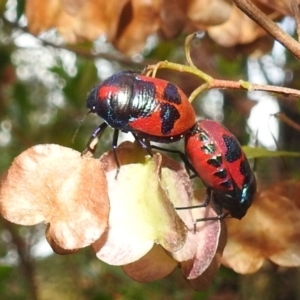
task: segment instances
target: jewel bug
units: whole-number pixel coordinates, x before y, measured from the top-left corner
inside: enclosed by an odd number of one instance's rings
[[[95,113],[105,121],[95,129],[87,145],[87,150],[94,151],[90,146],[93,140],[101,135],[108,125],[114,129],[113,144],[114,154],[117,146],[118,134],[120,130],[124,132],[131,132],[135,138],[148,153],[152,156],[150,141],[162,143],[169,143],[174,142],[180,139],[196,125],[196,118],[194,110],[186,95],[175,85],[167,81],[161,79],[145,76],[133,71],[123,71],[113,75],[94,87],[87,97],[87,106],[91,113]],[[115,155],[116,161],[118,168],[120,167],[116,154]]]
[[[241,219],[244,216],[251,205],[256,191],[256,181],[255,176],[241,147],[235,136],[220,124],[212,120],[198,121],[194,130],[186,134],[185,139],[185,149],[192,166],[207,188],[207,197],[205,203],[201,206],[205,206],[211,198],[215,206],[219,211],[219,215],[215,218],[208,218],[202,220],[221,219],[230,214],[233,218]],[[223,209],[227,210],[224,214]]]

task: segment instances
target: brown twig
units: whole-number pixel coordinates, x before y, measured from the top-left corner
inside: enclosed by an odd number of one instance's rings
[[[146,61],[140,62],[136,62],[129,58],[119,53],[109,53],[105,52],[93,54],[91,51],[81,48],[75,45],[68,45],[56,44],[36,36],[34,36],[41,44],[45,46],[49,46],[56,49],[62,49],[70,51],[76,54],[76,55],[90,59],[94,59],[101,58],[111,61],[117,62],[121,64],[138,67],[138,68],[142,68],[145,63],[154,63],[153,61],[145,62]],[[26,26],[21,26],[17,23],[12,22],[8,20],[0,14],[0,20],[7,26],[11,28],[20,30],[24,32],[32,35]]]
[[[215,88],[228,89],[245,89],[249,91],[263,91],[280,94],[286,96],[295,97],[300,98],[300,90],[289,88],[277,86],[267,85],[256,84],[247,82],[242,80],[237,81],[221,80],[215,79],[210,83],[209,88],[211,89]]]
[[[146,71],[148,75],[156,76],[157,70],[162,69],[167,69],[174,70],[180,72],[184,72],[192,74],[200,78],[205,82],[196,89],[191,95],[189,99],[191,103],[202,91],[212,89],[244,89],[248,91],[262,91],[274,93],[292,97],[300,98],[300,90],[289,88],[277,86],[256,84],[248,82],[243,80],[235,81],[215,79],[202,71],[192,66],[188,66],[174,63],[166,61],[162,61],[154,65],[148,65]]]
[[[274,114],[274,116],[291,127],[300,132],[300,125],[289,118],[283,113],[279,112],[279,113]]]
[[[300,44],[291,37],[286,33],[275,23],[265,14],[260,10],[249,0],[233,0],[237,7],[239,8],[247,15],[258,24],[286,48],[297,58],[300,59]]]
[[[299,6],[297,0],[291,0],[291,8],[293,15],[295,19],[296,24],[296,28],[298,40],[299,42],[300,36],[300,13]]]
[[[23,270],[24,276],[23,276],[25,281],[27,282],[29,294],[29,299],[36,300],[38,299],[37,290],[37,286],[35,278],[34,266],[33,261],[29,253],[27,245],[17,231],[15,226],[11,223],[3,219],[2,220],[1,224],[2,223],[5,228],[10,232],[12,238],[12,242],[13,242],[17,249],[17,252],[20,260],[20,264]]]

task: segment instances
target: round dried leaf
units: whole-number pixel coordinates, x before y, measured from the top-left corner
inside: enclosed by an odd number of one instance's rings
[[[182,270],[185,277],[190,280],[197,278],[210,266],[218,251],[221,254],[226,242],[226,229],[219,220],[212,220],[210,221],[200,221],[196,223],[193,221],[193,226],[191,229],[190,226],[186,242],[183,248],[172,254],[175,259],[181,262]],[[209,217],[217,217],[216,213],[210,205],[209,206],[191,209],[194,221],[197,220]],[[196,191],[193,205],[197,205],[202,204],[205,194],[204,189]],[[181,211],[178,212],[181,216]]]
[[[0,208],[2,216],[12,222],[24,225],[32,225],[42,222],[49,223],[48,236],[60,247],[66,249],[76,249],[89,245],[99,238],[106,228],[107,224],[109,209],[106,178],[99,161],[91,158],[81,157],[80,153],[74,150],[56,145],[37,145],[25,151],[14,160],[5,178],[2,182],[0,192]]]
[[[137,260],[146,254],[152,247],[154,242],[161,245],[169,251],[175,251],[182,247],[185,241],[187,232],[186,227],[179,217],[170,200],[170,196],[162,186],[160,179],[161,158],[160,154],[155,154],[153,158],[147,157],[145,163],[136,163],[122,164],[126,161],[130,161],[129,156],[139,158],[142,152],[145,161],[145,151],[138,146],[130,143],[124,143],[118,150],[117,156],[122,165],[116,180],[116,169],[113,169],[107,173],[108,186],[111,209],[109,220],[109,228],[107,232],[107,236],[103,237],[94,244],[94,248],[97,254],[98,258],[108,263],[116,265],[122,265],[130,263]],[[113,153],[111,152],[101,159],[104,165],[110,168],[114,163],[106,162],[115,160]],[[177,184],[173,183],[173,189]]]
[[[139,282],[150,282],[164,278],[172,272],[179,263],[172,259],[160,245],[154,245],[152,249],[144,256],[138,260],[130,264],[122,266],[125,273],[131,278]]]
[[[278,183],[259,193],[247,214],[241,221],[230,219],[226,220],[228,231],[228,242],[225,248],[222,262],[226,265],[232,268],[237,272],[242,274],[255,272],[262,266],[265,259],[268,259],[281,266],[291,267],[300,265],[300,199],[299,195],[300,187],[300,181],[290,181]]]

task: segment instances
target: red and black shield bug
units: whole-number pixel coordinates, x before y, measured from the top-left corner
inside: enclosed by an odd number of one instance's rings
[[[204,120],[198,122],[194,130],[186,135],[185,146],[187,155],[194,169],[203,182],[207,187],[207,201],[213,199],[216,208],[220,210],[219,216],[215,218],[207,218],[207,220],[212,219],[221,219],[230,214],[234,218],[240,219],[244,216],[251,205],[256,191],[256,179],[247,159],[236,137],[220,124],[212,120]],[[223,212],[224,208],[227,212]]]
[[[93,88],[87,99],[87,106],[90,110],[90,112],[95,113],[105,121],[94,130],[86,149],[93,150],[90,146],[92,141],[101,134],[108,125],[114,128],[113,149],[116,149],[119,130],[126,132],[131,132],[143,147],[151,154],[151,148],[149,140],[162,143],[169,143],[174,142],[180,139],[196,125],[196,118],[194,109],[186,96],[178,87],[171,83],[161,79],[144,76],[136,72],[128,71],[123,71],[113,75]],[[119,167],[119,164],[116,156],[117,163]]]

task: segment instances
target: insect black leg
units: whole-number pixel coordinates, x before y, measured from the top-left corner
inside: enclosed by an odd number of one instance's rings
[[[120,164],[117,154],[117,145],[118,141],[119,131],[120,130],[116,129],[114,131],[113,137],[113,141],[112,145],[113,151],[114,156],[117,167],[117,171],[115,177],[115,179],[117,179],[120,169]]]
[[[191,206],[179,207],[175,207],[176,210],[182,210],[189,209],[200,208],[207,207],[211,199],[212,195],[212,192],[208,187],[206,193],[204,200],[201,204]]]
[[[190,209],[207,207],[211,200],[213,196],[213,192],[211,189],[207,188],[206,195],[204,200],[203,203],[202,203],[198,205],[182,207],[177,207],[174,209],[179,210]],[[214,221],[221,220],[227,217],[230,213],[228,212],[222,212],[222,208],[220,207],[216,207],[218,215],[214,217],[208,217],[197,219],[195,221],[194,227],[196,232],[196,224],[197,222],[206,221]]]
[[[146,150],[148,154],[152,157],[153,156],[152,149],[152,145],[151,145],[149,140],[145,138],[141,138],[139,135],[135,134],[133,134],[133,135],[137,142],[138,141],[142,148]]]
[[[217,203],[215,200],[211,203],[213,203],[215,211],[217,212],[217,216],[213,217],[208,217],[197,219],[195,221],[195,225],[197,222],[206,221],[215,221],[222,220],[228,216],[229,216],[230,213],[228,212],[223,212],[222,210],[222,206],[217,205]],[[203,204],[203,205],[207,206],[212,198],[215,196],[212,190],[207,188],[206,199]]]
[[[156,149],[162,151],[171,153],[176,154],[178,155],[183,162],[188,173],[190,173],[191,170],[194,174],[193,173],[190,177],[191,179],[197,177],[197,175],[196,171],[188,159],[186,155],[182,152],[178,150],[174,150],[163,148],[158,146],[152,145],[152,149]]]
[[[87,153],[87,152],[91,152],[93,154],[95,153],[98,142],[99,137],[103,134],[103,133],[107,127],[108,126],[107,123],[104,122],[98,126],[93,132],[86,145],[86,147],[84,151],[80,154],[83,155]]]
[[[196,220],[195,222],[198,223],[196,222],[207,221],[213,221],[222,220],[228,216],[229,216],[229,212],[225,212],[223,213],[216,215],[218,216],[213,217],[209,217],[197,219]]]

